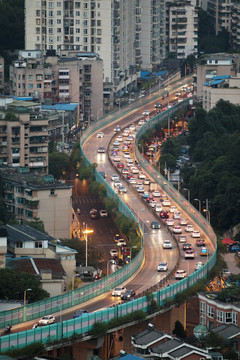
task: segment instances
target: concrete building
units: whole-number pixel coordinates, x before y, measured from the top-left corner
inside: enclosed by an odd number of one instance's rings
[[[27,168],[9,169],[0,168],[0,174],[3,187],[3,196],[8,212],[14,216],[20,223],[24,223],[26,221],[32,221],[35,219],[39,219],[44,222],[45,231],[51,236],[55,238],[71,238],[72,206],[72,187],[59,181],[54,181],[53,176],[42,176],[29,173]]]
[[[190,55],[197,55],[198,51],[198,16],[196,8],[192,4],[188,2],[171,2],[167,3],[168,15],[167,21],[168,35],[168,42],[169,54],[174,55],[178,59],[183,59]]]
[[[74,50],[85,52],[97,53],[103,61],[104,73],[104,83],[112,83],[114,92],[116,92],[116,88],[123,79],[136,73],[142,68],[151,69],[160,65],[166,56],[165,1],[145,0],[120,0],[89,1],[83,0],[63,0],[59,1],[53,0],[37,1],[25,0],[25,49],[48,50],[59,49]]]
[[[61,51],[58,57],[54,51],[48,51],[46,57],[40,50],[30,51],[21,50],[19,54],[18,60],[14,61],[10,68],[10,93],[15,96],[22,97],[32,97],[48,105],[55,103],[79,103],[78,113],[81,119],[87,120],[96,119],[102,116],[104,110],[103,103],[103,62],[96,53],[85,53],[73,51]]]
[[[240,75],[238,72],[237,76],[232,77],[228,76],[213,77],[210,81],[204,84],[203,89],[203,108],[207,111],[211,110],[216,104],[220,99],[222,99],[236,105],[240,105]]]
[[[4,85],[5,87],[4,82],[4,58],[0,56],[0,94],[3,94],[4,92]]]
[[[216,77],[234,74],[232,56],[228,54],[216,54],[208,55],[199,61],[194,78],[194,94],[199,98],[203,98],[203,84],[209,81],[214,77]]]
[[[232,8],[232,4],[231,0],[207,0],[207,11],[211,18],[214,25],[216,34],[217,34],[224,29],[225,29],[229,32],[231,32],[231,24]]]

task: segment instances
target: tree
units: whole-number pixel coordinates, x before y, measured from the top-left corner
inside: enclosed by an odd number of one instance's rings
[[[27,222],[25,223],[28,225],[36,229],[37,230],[42,232],[45,233],[45,229],[43,221],[38,218],[35,217],[33,221]]]
[[[59,179],[63,176],[63,172],[69,173],[72,169],[72,165],[70,159],[66,153],[63,153],[56,152],[49,154],[49,173],[53,175],[55,179]]]
[[[176,335],[178,337],[183,339],[186,338],[186,331],[185,331],[183,326],[181,322],[178,319],[175,323],[175,328],[174,328],[172,333]]]

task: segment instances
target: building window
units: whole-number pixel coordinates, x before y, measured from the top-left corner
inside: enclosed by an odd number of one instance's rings
[[[80,33],[80,28],[76,28],[76,33]]]
[[[207,313],[208,317],[213,318],[214,318],[214,308],[208,305],[207,308]]]
[[[61,19],[57,19],[57,24],[61,24]]]
[[[83,15],[84,18],[88,18],[88,12],[84,12]]]
[[[78,16],[80,16],[80,11],[76,11],[76,16],[80,17]]]
[[[53,11],[49,11],[49,17],[53,17]]]
[[[232,312],[226,312],[225,315],[225,323],[232,323]]]
[[[206,303],[201,301],[200,304],[200,313],[202,314],[206,314]]]
[[[59,0],[57,3],[57,7],[61,7],[61,2]]]
[[[223,311],[219,310],[217,310],[217,321],[222,322],[223,322]]]
[[[43,248],[43,245],[41,241],[36,241],[35,244],[35,248]]]
[[[57,12],[57,16],[61,16],[61,11],[58,10]]]
[[[84,9],[88,9],[88,3],[83,3],[83,7]]]
[[[236,312],[232,312],[232,323],[236,325],[238,324],[238,314]]]
[[[50,190],[50,195],[53,196],[55,196],[55,190],[53,189]]]
[[[83,30],[83,34],[86,35],[88,34],[88,29],[84,28]],[[76,30],[77,30],[77,29],[76,28]]]
[[[28,84],[28,89],[33,89],[33,84]]]
[[[86,37],[83,38],[83,43],[86,43],[84,44],[88,43],[88,38]]]
[[[15,245],[16,248],[23,248],[23,243],[21,242],[16,242]]]

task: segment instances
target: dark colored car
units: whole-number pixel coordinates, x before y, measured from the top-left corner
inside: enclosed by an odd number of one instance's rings
[[[151,224],[151,228],[154,229],[160,229],[160,225],[159,222],[155,221],[154,220]]]
[[[133,290],[126,290],[125,293],[124,292],[121,296],[121,300],[129,300],[135,295],[135,291]]]
[[[183,249],[184,251],[188,250],[192,250],[192,245],[188,243],[187,243],[183,245]]]
[[[163,219],[168,219],[169,218],[169,214],[168,211],[161,211],[160,213],[160,217]]]
[[[196,245],[200,247],[203,246],[205,246],[205,241],[202,239],[197,239],[196,241]]]
[[[73,318],[77,318],[82,316],[88,314],[88,311],[84,309],[83,310],[79,310],[74,313]]]
[[[232,247],[231,245],[230,252],[240,252],[240,245],[233,245]]]

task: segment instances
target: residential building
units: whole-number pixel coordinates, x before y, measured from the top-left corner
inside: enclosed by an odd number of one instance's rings
[[[168,15],[167,20],[168,38],[168,42],[169,54],[174,55],[178,59],[184,59],[190,55],[198,55],[198,16],[197,9],[190,2],[184,1],[167,2],[167,11]]]
[[[0,168],[0,175],[3,188],[3,197],[9,214],[15,215],[16,220],[22,223],[36,219],[43,221],[46,233],[55,238],[71,238],[72,208],[72,186],[55,180],[52,175],[44,176],[36,175],[28,172],[28,168],[20,168],[16,169],[10,168]]]
[[[240,16],[240,5],[238,2],[234,2],[232,3],[231,4],[231,39],[233,47],[239,49],[240,45],[240,36],[239,32]]]
[[[209,81],[214,77],[224,76],[226,75],[230,75],[234,73],[233,68],[233,63],[232,56],[228,54],[213,54],[204,56],[203,58],[199,60],[194,78],[194,94],[199,98],[203,98],[203,84]]]
[[[213,359],[212,354],[208,352],[208,350],[191,345],[175,337],[170,336],[155,328],[155,326],[151,324],[148,324],[148,328],[145,330],[135,335],[132,335],[132,341],[133,353],[142,357],[145,359],[164,359],[162,358],[171,359],[191,359],[202,360]],[[224,358],[220,355],[217,360],[221,360]]]
[[[229,32],[231,32],[231,26],[232,6],[232,2],[228,0],[207,0],[207,11],[211,18],[214,25],[215,30],[216,34],[217,34],[224,29],[225,29]]]
[[[48,51],[46,56],[39,50],[32,51],[20,50],[18,60],[14,61],[10,68],[10,93],[15,96],[22,97],[32,97],[47,105],[58,103],[74,103],[79,104],[78,115],[80,112],[80,118],[86,120],[96,119],[102,116],[104,110],[103,103],[103,62],[97,54],[72,51],[61,51],[58,57],[54,51]]]
[[[114,93],[116,93],[116,88],[123,78],[129,77],[143,68],[152,69],[161,65],[166,56],[166,43],[165,2],[152,0],[120,0],[89,1],[83,0],[51,0],[37,1],[25,0],[25,48],[45,51],[61,49],[97,53],[103,61],[104,74],[103,82],[112,84]]]
[[[5,87],[4,80],[4,58],[0,56],[0,94],[3,94],[4,92],[4,85]]]
[[[237,76],[232,76],[228,75],[224,76],[214,77],[208,82],[204,84],[203,89],[203,108],[207,111],[211,110],[216,104],[220,99],[224,100],[236,105],[240,105],[240,73],[238,73]]]

